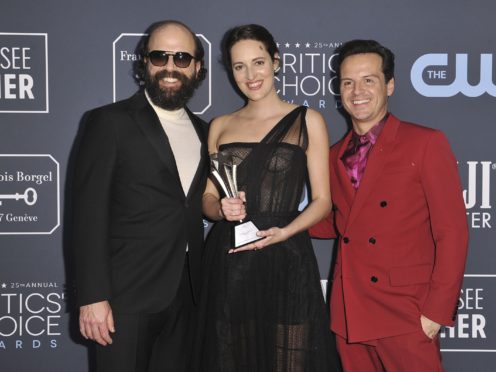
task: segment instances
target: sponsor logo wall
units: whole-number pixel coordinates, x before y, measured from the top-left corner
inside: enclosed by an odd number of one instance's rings
[[[65,200],[70,193],[72,148],[83,113],[92,108],[128,97],[138,89],[131,67],[138,57],[134,49],[147,26],[161,18],[176,18],[191,26],[201,39],[206,52],[207,77],[191,102],[190,108],[207,121],[218,115],[238,108],[243,102],[233,89],[220,62],[220,42],[225,31],[235,25],[254,22],[267,26],[273,33],[280,49],[281,67],[275,82],[279,94],[286,101],[311,107],[321,112],[327,121],[332,143],[336,142],[347,130],[346,120],[342,115],[335,68],[336,47],[352,38],[375,38],[396,52],[396,91],[390,102],[391,111],[403,119],[441,129],[446,133],[457,157],[471,237],[464,284],[460,294],[456,325],[441,332],[441,343],[446,371],[493,371],[496,360],[496,259],[493,209],[495,205],[496,163],[495,137],[496,97],[495,34],[491,32],[496,5],[489,2],[442,1],[435,3],[420,0],[414,3],[356,0],[350,2],[254,0],[250,2],[220,0],[204,3],[188,0],[169,4],[152,0],[143,5],[129,0],[103,2],[40,2],[28,0],[3,7],[0,13],[0,371],[88,371],[87,345],[78,335],[73,303],[70,257],[70,204]],[[321,272],[323,294],[327,295],[333,241],[315,240],[314,247]],[[300,208],[308,203],[307,195],[303,195]]]
[[[0,32],[0,112],[11,113],[27,112],[34,113],[45,113],[49,112],[48,101],[49,103],[48,78],[48,35],[45,33],[14,33]]]
[[[56,349],[59,345],[59,339],[66,325],[62,323],[64,300],[64,293],[57,282],[26,282],[8,281],[0,283],[0,350],[45,350]]]
[[[278,91],[282,98],[291,103],[303,105],[322,110],[338,107],[338,102],[336,99],[339,95],[336,72],[334,68],[335,48],[342,44],[338,41],[318,41],[302,39],[303,40],[277,42],[281,53],[281,70],[276,78]]]
[[[454,57],[450,57],[447,53],[433,53],[423,55],[416,60],[411,69],[411,77],[412,83],[416,91],[420,94],[427,97],[452,97],[459,93],[469,97],[477,97],[486,93],[496,98],[496,86],[493,82],[492,76],[493,66],[493,55],[488,53],[484,53],[479,56],[470,56],[471,58],[480,59],[480,66],[477,70],[480,72],[479,79],[472,84],[469,79],[469,55],[465,53],[457,53]]]
[[[0,168],[2,172],[0,176],[0,185],[2,194],[0,194],[0,235],[47,234],[52,234],[60,224],[59,164],[51,155],[33,154],[0,154]]]

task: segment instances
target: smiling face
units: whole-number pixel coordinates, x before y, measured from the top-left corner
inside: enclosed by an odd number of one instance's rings
[[[394,78],[390,79],[386,84],[382,66],[382,59],[377,53],[365,53],[361,54],[356,54],[346,57],[342,63],[340,69],[340,89],[342,104],[351,117],[355,131],[360,134],[364,134],[382,119],[387,112],[387,103],[388,97],[394,92]]]
[[[275,92],[274,81],[274,70],[278,64],[277,54],[274,60],[270,55],[262,42],[255,40],[247,39],[249,40],[241,40],[235,43],[230,50],[231,64],[233,75],[238,87],[249,100],[257,101]]]
[[[197,85],[197,76],[201,65],[199,61],[193,59],[188,67],[182,68],[178,67],[174,64],[172,56],[169,56],[167,63],[163,66],[154,66],[149,59],[145,57],[146,66],[145,85],[147,91],[153,103],[165,109],[171,110],[183,107],[193,94]],[[172,54],[179,52],[186,52],[195,57],[195,42],[190,32],[181,25],[171,24],[155,30],[148,41],[148,51],[165,51]]]

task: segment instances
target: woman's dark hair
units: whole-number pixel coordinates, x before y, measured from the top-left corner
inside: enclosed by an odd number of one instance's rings
[[[140,81],[144,81],[146,69],[146,65],[144,59],[149,51],[148,48],[149,41],[154,32],[164,27],[171,25],[176,25],[185,28],[191,35],[194,40],[195,46],[194,56],[195,60],[200,62],[201,66],[197,76],[198,82],[203,81],[205,79],[207,71],[204,65],[204,49],[200,40],[192,30],[188,26],[181,22],[176,20],[165,20],[154,23],[147,28],[145,36],[140,41],[136,49],[136,53],[140,56],[134,66],[135,78]]]
[[[339,54],[337,58],[337,72],[340,77],[340,69],[343,62],[347,57],[358,54],[371,53],[378,54],[382,59],[382,71],[384,75],[386,83],[390,81],[394,76],[394,59],[395,57],[391,50],[383,46],[375,40],[363,40],[355,39],[357,40],[352,40],[345,43],[335,50]]]
[[[224,65],[228,71],[231,70],[231,59],[230,52],[233,45],[242,40],[255,40],[263,43],[267,51],[273,60],[276,59],[276,56],[279,52],[277,45],[271,33],[263,26],[255,24],[248,24],[235,27],[227,31],[222,40],[222,60]]]

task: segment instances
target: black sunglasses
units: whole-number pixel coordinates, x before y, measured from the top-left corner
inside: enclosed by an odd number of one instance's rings
[[[169,57],[170,56],[174,57],[173,58],[174,65],[180,68],[185,68],[190,65],[191,61],[195,57],[186,52],[178,52],[174,53],[170,52],[157,50],[152,51],[148,52],[147,56],[152,64],[159,67],[164,66],[168,63]]]

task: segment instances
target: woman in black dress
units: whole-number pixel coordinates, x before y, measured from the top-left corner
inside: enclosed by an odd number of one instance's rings
[[[217,222],[210,233],[205,253],[205,273],[193,366],[195,371],[230,372],[325,372],[337,370],[337,356],[322,292],[318,267],[307,229],[325,216],[331,208],[328,168],[328,136],[326,124],[319,113],[303,106],[298,107],[283,101],[278,97],[274,84],[274,76],[279,67],[279,53],[272,35],[260,25],[245,25],[230,30],[223,40],[226,65],[239,89],[246,97],[247,105],[232,113],[216,118],[211,124],[208,143],[210,153],[222,153],[232,157],[237,165],[237,175],[240,193],[236,198],[224,198],[210,180],[203,198],[204,214]],[[247,217],[260,229],[259,235],[262,239],[237,249],[232,246],[232,224]],[[311,190],[310,202],[301,213],[298,208],[307,179]]]

